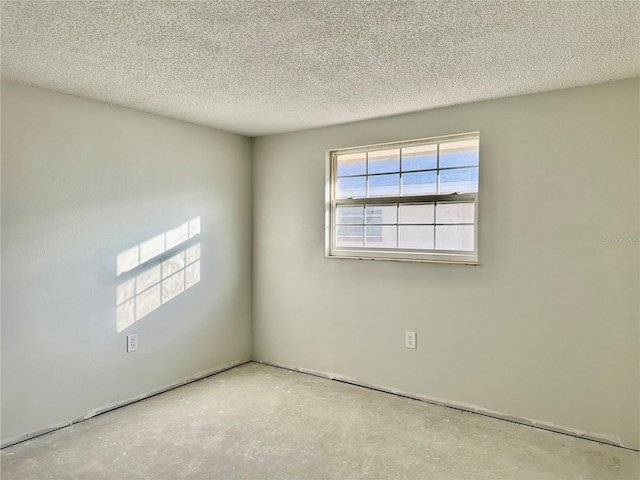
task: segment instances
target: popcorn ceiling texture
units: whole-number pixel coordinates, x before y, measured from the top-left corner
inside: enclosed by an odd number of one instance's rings
[[[461,1],[432,2],[288,1],[237,1],[221,2],[91,2],[1,1],[2,74],[4,78],[252,136],[299,130],[462,103],[590,84],[640,75],[640,1],[533,2]]]

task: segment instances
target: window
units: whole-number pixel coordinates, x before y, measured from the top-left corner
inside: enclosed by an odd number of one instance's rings
[[[327,151],[327,224],[326,253],[327,257],[423,261],[477,264],[477,218],[479,163],[479,133],[468,134]]]

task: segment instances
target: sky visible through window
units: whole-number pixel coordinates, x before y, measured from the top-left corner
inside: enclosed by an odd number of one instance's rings
[[[458,192],[476,192],[478,187],[478,139],[439,144],[439,156],[437,144],[349,154],[338,155],[336,178],[336,198],[365,197]]]

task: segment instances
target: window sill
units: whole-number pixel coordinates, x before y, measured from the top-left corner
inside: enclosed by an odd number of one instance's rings
[[[404,252],[400,254],[395,252],[379,251],[353,251],[335,251],[332,253],[326,253],[324,258],[333,259],[375,260],[405,262],[428,263],[455,264],[459,265],[478,266],[477,256],[472,254],[466,255],[436,254],[431,254],[419,253],[413,254]]]

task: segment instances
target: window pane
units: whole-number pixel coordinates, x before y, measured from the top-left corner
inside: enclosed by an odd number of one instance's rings
[[[165,251],[165,235],[161,234],[147,241],[140,244],[140,264],[141,264],[161,254]]]
[[[338,178],[336,181],[336,198],[365,197],[366,195],[366,176],[361,176],[359,177],[352,177]]]
[[[355,206],[336,206],[336,224],[360,224],[364,223],[363,217],[364,215],[364,205],[359,205]]]
[[[440,193],[465,192],[478,192],[478,167],[473,168],[466,168],[450,170],[444,170],[440,171]]]
[[[359,153],[338,155],[337,156],[337,172],[336,176],[365,175],[366,173],[366,152]]]
[[[441,168],[478,165],[479,161],[479,139],[473,139],[471,140],[467,140],[445,143],[440,144],[440,162],[439,167]]]
[[[184,291],[184,270],[181,271],[162,281],[162,303],[164,304],[179,294]]]
[[[162,263],[162,278],[166,278],[184,267],[185,263],[185,252],[180,252],[180,253]]]
[[[425,170],[437,168],[437,145],[431,145],[402,148],[402,171]]]
[[[400,163],[399,156],[400,149],[389,149],[391,150],[374,151],[368,153],[368,174],[384,173],[399,172]]]
[[[365,247],[391,248],[397,248],[397,226],[373,225],[365,226],[366,230]]]
[[[135,280],[136,286],[136,295],[153,285],[160,282],[160,265],[156,265],[150,269],[138,275]]]
[[[346,225],[336,225],[336,238],[335,245],[338,247],[362,247],[364,244],[364,226]]]
[[[399,228],[398,237],[399,246],[400,248],[423,249],[434,249],[434,226],[426,226],[408,225],[410,226],[401,225]]]
[[[437,193],[437,175],[435,171],[431,171],[429,172],[405,173],[402,174],[402,191],[403,195]]]
[[[399,223],[404,224],[430,224],[434,223],[434,203],[429,204],[404,204],[399,206]]]
[[[371,206],[366,206],[366,224],[393,224],[397,223],[397,207],[396,203],[391,205]]]
[[[437,219],[437,223],[449,223],[453,224],[464,223],[474,223],[475,203],[463,203],[439,202],[436,207]]]
[[[161,305],[160,296],[160,284],[158,284],[146,291],[136,297],[136,319],[138,320],[143,317],[150,313]]]
[[[390,175],[378,175],[369,177],[369,196],[398,195],[399,195],[399,174],[392,174]]]
[[[436,226],[436,249],[449,250],[473,251],[474,247],[474,226],[452,226],[447,225],[445,226]]]

